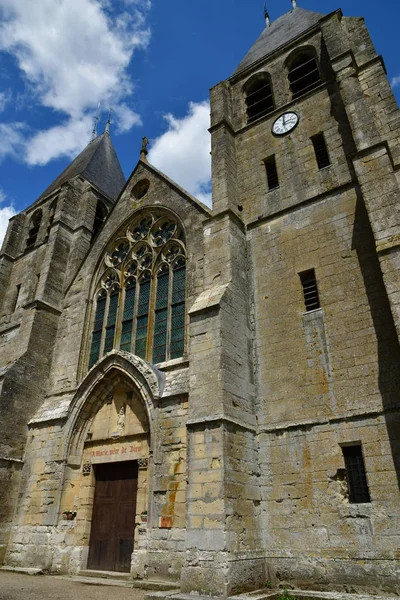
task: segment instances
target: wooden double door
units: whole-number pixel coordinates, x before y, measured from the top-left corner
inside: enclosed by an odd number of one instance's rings
[[[98,465],[93,466],[96,480],[93,511],[89,549],[88,569],[126,572],[130,571],[132,553],[134,546],[134,536],[138,475],[138,465],[137,461],[124,462]]]

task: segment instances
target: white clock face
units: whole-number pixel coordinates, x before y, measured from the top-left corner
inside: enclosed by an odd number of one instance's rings
[[[294,112],[287,112],[277,118],[274,123],[272,127],[272,132],[276,135],[283,135],[288,133],[294,129],[297,125],[299,121],[299,116]]]

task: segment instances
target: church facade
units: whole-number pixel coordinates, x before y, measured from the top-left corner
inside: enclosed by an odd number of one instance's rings
[[[0,561],[6,565],[75,574],[87,569],[131,573],[133,578],[176,581],[182,591],[223,596],[262,587],[276,577],[304,586],[348,584],[394,591],[400,588],[400,523],[400,114],[381,57],[377,55],[363,19],[344,17],[340,10],[325,16],[296,6],[275,22],[270,22],[233,75],[211,90],[212,179],[213,209],[209,209],[148,163],[146,143],[131,177],[125,181],[108,131],[96,138],[31,206],[11,219],[0,257]]]

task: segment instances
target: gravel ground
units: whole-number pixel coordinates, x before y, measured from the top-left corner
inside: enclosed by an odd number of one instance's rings
[[[0,600],[143,600],[146,592],[138,589],[92,585],[85,584],[54,576],[45,576],[41,575],[33,576],[10,572],[0,571]]]

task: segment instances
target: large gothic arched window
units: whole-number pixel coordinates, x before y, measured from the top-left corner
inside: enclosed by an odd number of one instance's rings
[[[102,273],[96,288],[94,321],[89,362],[89,367],[93,366],[101,356],[115,348],[130,352],[152,363],[157,363],[182,356],[184,349],[185,311],[185,278],[186,256],[183,230],[175,219],[159,210],[146,213],[142,213],[132,221],[123,235],[116,240],[104,257]]]

